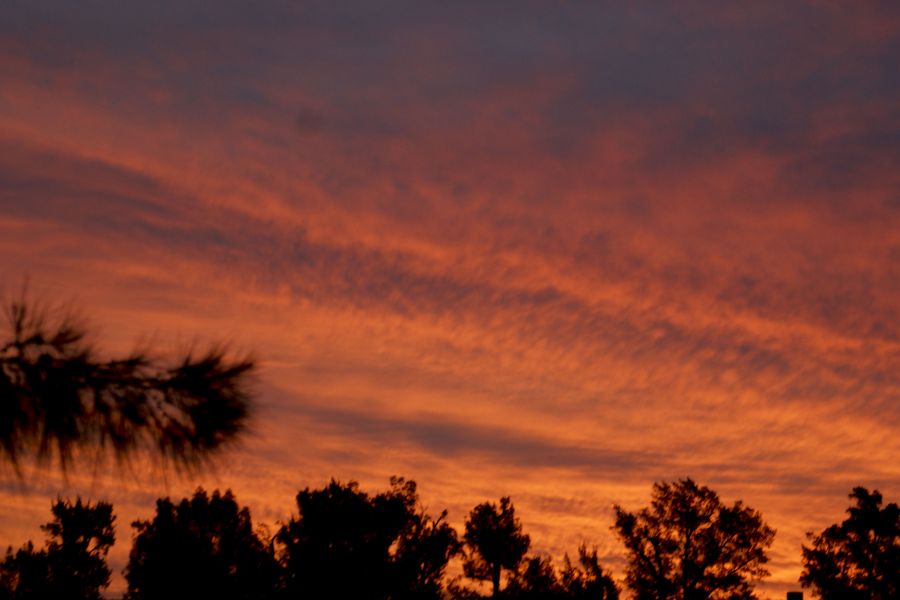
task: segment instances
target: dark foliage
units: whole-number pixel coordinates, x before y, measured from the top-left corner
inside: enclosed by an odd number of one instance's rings
[[[493,595],[497,597],[501,588],[501,581],[503,570],[514,573],[518,571],[530,546],[530,537],[522,531],[522,525],[515,515],[515,510],[509,497],[502,497],[499,505],[488,502],[475,506],[466,520],[464,539],[466,547],[466,558],[464,564],[464,571],[467,577],[491,583]]]
[[[767,560],[766,550],[772,543],[774,532],[763,522],[760,514],[739,502],[729,507],[722,503],[715,492],[688,479],[672,483],[663,482],[654,485],[651,507],[632,514],[617,506],[615,528],[625,545],[630,560],[626,581],[638,600],[665,600],[726,599],[753,598],[752,581],[768,575],[764,567]]]
[[[460,552],[461,546],[456,532],[446,521],[447,513],[445,509],[435,520],[422,509],[417,509],[397,541],[396,550],[393,557],[393,591],[387,596],[397,600],[405,598],[414,599],[441,598],[443,591],[443,579],[447,565],[451,558]]]
[[[322,490],[303,489],[297,496],[299,515],[283,526],[278,535],[285,577],[284,588],[287,596],[293,598],[316,598],[333,597],[367,599],[440,598],[442,593],[442,577],[448,561],[458,551],[459,545],[454,530],[444,522],[445,514],[434,520],[419,508],[415,482],[392,477],[390,491],[371,496],[360,490],[355,482],[343,485],[333,480]]]
[[[60,499],[51,507],[55,519],[41,528],[49,535],[46,547],[38,552],[31,542],[16,552],[9,548],[0,569],[0,594],[5,598],[18,600],[51,598],[79,600],[97,600],[101,598],[101,591],[108,586],[111,574],[106,562],[107,553],[115,541],[112,508],[109,503],[83,504],[79,498],[74,504]]]
[[[17,301],[7,311],[10,332],[8,341],[0,345],[0,451],[17,469],[23,456],[32,455],[44,460],[57,456],[63,469],[70,463],[76,450],[94,451],[99,458],[108,449],[118,459],[126,459],[139,449],[149,449],[152,455],[184,467],[198,464],[244,430],[251,404],[248,383],[255,364],[249,359],[230,360],[222,349],[213,349],[199,356],[189,353],[176,364],[166,367],[141,352],[119,360],[99,360],[92,345],[87,342],[84,328],[71,318],[62,318],[51,324],[45,312]]]
[[[492,596],[512,600],[618,600],[619,591],[613,579],[600,566],[596,549],[588,551],[586,546],[580,546],[578,553],[578,560],[576,565],[566,554],[562,569],[557,569],[549,557],[540,556],[526,557],[520,564],[518,570],[511,574],[506,588]],[[478,599],[482,597],[476,592],[454,586],[452,596],[458,600]]]
[[[12,547],[8,547],[5,559],[0,567],[0,598],[11,600],[36,600],[52,597],[53,591],[51,584],[51,568],[46,550],[36,550],[31,541],[14,553]]]
[[[895,502],[882,506],[882,495],[876,490],[870,493],[866,488],[856,487],[849,496],[856,504],[848,509],[849,517],[840,524],[834,524],[817,535],[810,533],[811,547],[802,547],[804,570],[800,580],[805,587],[811,587],[817,595],[825,600],[883,600],[900,598],[900,509]]]
[[[138,521],[133,524],[136,534],[125,574],[128,582],[127,598],[134,600],[147,600],[181,598],[226,598],[238,600],[273,598],[278,576],[277,564],[268,546],[254,532],[248,507],[239,507],[230,490],[221,495],[217,490],[210,496],[200,488],[191,499],[186,498],[176,505],[167,498],[158,500],[156,514],[152,521]]]
[[[618,589],[613,579],[605,573],[599,563],[596,550],[588,551],[585,545],[579,548],[578,564],[573,564],[568,555],[564,556],[564,567],[558,571],[549,557],[530,557],[523,562],[518,572],[514,574],[505,590],[498,595],[513,600],[618,600]]]
[[[524,560],[518,572],[513,575],[506,588],[500,595],[504,598],[520,600],[539,600],[544,599],[553,600],[565,598],[565,592],[561,584],[551,560],[546,557],[531,557]]]
[[[564,566],[560,575],[560,583],[566,597],[575,600],[618,600],[619,590],[613,578],[603,570],[599,562],[596,548],[588,551],[587,546],[583,545],[578,550],[578,562],[574,565],[567,554],[564,559]]]

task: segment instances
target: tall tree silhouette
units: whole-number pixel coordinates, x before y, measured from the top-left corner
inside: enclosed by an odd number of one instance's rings
[[[812,587],[815,593],[825,600],[883,600],[900,598],[900,509],[894,502],[883,506],[883,496],[876,490],[869,492],[865,487],[856,487],[849,496],[856,504],[848,509],[849,517],[839,524],[834,524],[817,535],[808,533],[813,545],[802,548],[804,570],[800,578],[804,587]]]
[[[128,584],[127,598],[131,600],[149,600],[179,598],[228,598],[236,600],[266,599],[273,596],[278,577],[277,565],[268,545],[255,534],[248,508],[239,506],[230,490],[222,494],[215,490],[211,496],[199,488],[190,499],[185,498],[176,505],[167,498],[157,501],[156,514],[152,521],[137,521],[133,523],[136,534],[125,573]]]
[[[729,507],[723,504],[713,490],[687,479],[672,483],[664,482],[654,484],[651,506],[632,514],[617,506],[615,528],[625,544],[629,560],[626,582],[639,600],[681,600],[753,598],[752,581],[769,575],[764,566],[767,561],[766,551],[772,542],[775,533],[763,521],[760,514],[739,502]]]
[[[466,518],[464,539],[467,551],[464,569],[466,576],[476,580],[489,581],[492,587],[494,597],[500,594],[502,571],[517,572],[530,546],[530,537],[522,531],[522,525],[515,515],[515,509],[509,497],[502,497],[499,505],[488,502],[477,505]]]
[[[99,600],[102,596],[100,591],[108,587],[111,573],[106,562],[107,555],[115,540],[112,508],[110,504],[102,502],[95,504],[83,503],[79,497],[74,504],[60,499],[52,506],[53,520],[42,527],[49,537],[44,550],[36,551],[31,541],[15,553],[9,548],[0,569],[0,585],[2,597],[18,600],[52,598],[79,600]]]
[[[255,366],[249,358],[231,360],[220,347],[198,355],[189,352],[173,365],[162,364],[145,353],[136,353],[119,360],[100,360],[94,347],[86,339],[86,330],[74,317],[50,318],[48,312],[22,301],[12,303],[7,311],[10,338],[0,345],[0,453],[18,469],[23,455],[34,455],[42,461],[57,456],[63,469],[71,462],[75,450],[111,451],[118,460],[126,459],[139,449],[149,449],[156,456],[180,466],[196,466],[244,430],[251,406],[248,379]]]
[[[455,531],[444,521],[445,513],[433,520],[419,507],[415,482],[393,477],[389,491],[372,496],[360,490],[357,483],[342,484],[333,480],[322,490],[305,489],[296,495],[299,515],[283,526],[277,535],[285,572],[285,589],[289,597],[314,598],[333,597],[367,599],[440,598],[442,591],[441,578],[449,560],[458,548]]]

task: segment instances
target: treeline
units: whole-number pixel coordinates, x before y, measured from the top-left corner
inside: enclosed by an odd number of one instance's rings
[[[612,576],[601,566],[596,548],[584,545],[558,562],[534,552],[509,497],[475,506],[465,520],[463,531],[456,531],[447,521],[447,511],[432,516],[422,507],[415,482],[392,477],[389,490],[370,495],[353,482],[303,490],[296,497],[298,514],[273,533],[253,525],[249,509],[241,506],[231,492],[197,490],[190,499],[158,499],[153,519],[132,522],[133,542],[125,574],[128,600],[207,598],[253,600],[299,598],[345,598],[383,600],[451,598],[465,600],[488,597],[511,599],[618,599],[620,590]],[[624,545],[628,561],[623,582],[635,598],[652,600],[755,599],[754,583],[766,576],[767,553],[775,534],[758,512],[739,502],[726,506],[712,490],[687,479],[654,484],[650,506],[632,513],[616,505],[614,531]],[[108,503],[58,500],[52,506],[52,520],[41,528],[48,538],[40,550],[30,541],[16,551],[10,546],[0,567],[0,599],[100,599],[112,576],[106,560],[115,539],[113,506]],[[884,505],[880,493],[855,487],[848,518],[810,537],[810,545],[802,547],[802,584],[824,599],[881,600],[900,597],[900,510],[895,503]],[[448,577],[447,566],[456,557],[462,561],[464,576]]]

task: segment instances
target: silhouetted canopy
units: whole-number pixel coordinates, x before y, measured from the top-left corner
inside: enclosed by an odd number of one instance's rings
[[[801,579],[804,587],[811,587],[824,600],[883,600],[900,598],[900,507],[894,503],[883,506],[883,497],[876,489],[870,493],[865,487],[855,487],[849,497],[856,503],[847,510],[849,517],[841,523],[832,525],[817,535],[809,534],[813,546],[802,548],[804,569]]]
[[[107,554],[115,541],[112,506],[101,501],[95,504],[83,503],[80,498],[74,503],[60,499],[52,505],[54,520],[41,527],[49,536],[44,549],[36,551],[31,541],[14,553],[10,547],[0,568],[0,598],[12,600],[43,600],[49,598],[88,600],[100,600],[102,591],[109,585],[111,572],[106,561]]]
[[[518,600],[561,600],[566,596],[555,569],[550,558],[542,556],[536,556],[525,559],[519,570],[509,583],[503,593],[503,597]]]
[[[589,551],[586,545],[582,545],[578,550],[578,558],[577,563],[573,563],[567,554],[564,558],[564,566],[560,575],[560,583],[566,597],[575,600],[619,600],[619,590],[612,576],[603,570],[600,564],[596,547]]]
[[[517,572],[530,546],[530,537],[522,531],[521,522],[516,518],[515,509],[509,497],[502,497],[499,505],[488,502],[477,505],[471,512],[466,520],[464,537],[467,553],[464,568],[466,576],[478,580],[491,581],[493,595],[497,596],[500,591],[502,571]],[[541,564],[534,568],[542,568]]]
[[[133,600],[161,600],[175,598],[227,598],[237,600],[260,600],[272,597],[278,581],[278,567],[267,541],[259,538],[254,530],[249,509],[239,506],[231,492],[209,494],[199,488],[191,499],[186,498],[175,504],[167,498],[158,500],[156,514],[151,521],[137,521],[132,524],[137,531],[125,575],[128,582],[128,599]]]
[[[615,528],[625,545],[629,560],[626,581],[637,599],[644,600],[731,600],[755,598],[752,582],[769,574],[764,567],[768,559],[766,552],[776,533],[764,523],[760,514],[738,501],[731,506],[724,505],[714,491],[689,479],[654,484],[651,506],[632,514],[617,506]]]
[[[448,562],[459,549],[456,533],[445,521],[446,511],[434,520],[420,507],[415,482],[396,477],[391,479],[391,490],[371,496],[361,490],[355,482],[342,484],[333,480],[322,490],[305,489],[296,496],[300,515],[283,526],[278,535],[285,574],[285,590],[290,597],[311,598],[354,598],[362,600],[442,599],[442,578]]]

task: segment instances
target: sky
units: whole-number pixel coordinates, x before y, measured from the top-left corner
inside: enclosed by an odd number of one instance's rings
[[[291,516],[297,490],[352,479],[371,491],[386,489],[394,474],[417,480],[422,499],[436,513],[446,506],[457,528],[475,504],[510,494],[537,551],[557,556],[594,543],[617,578],[624,577],[623,549],[611,530],[614,503],[633,510],[648,504],[653,482],[689,477],[760,511],[777,533],[763,594],[780,597],[797,585],[804,534],[841,520],[853,485],[878,488],[890,502],[900,500],[900,124],[900,4],[893,2],[607,2],[547,1],[98,2],[7,1],[0,8],[0,282],[8,298],[23,288],[43,301],[79,308],[110,357],[144,344],[171,350],[223,341],[258,358],[257,407],[250,434],[207,473],[80,471],[38,470],[24,480],[0,470],[0,544],[37,540],[57,494],[111,499],[118,514],[114,569],[126,564],[131,520],[151,517],[156,497],[189,495],[198,485],[230,489],[270,528]]]

